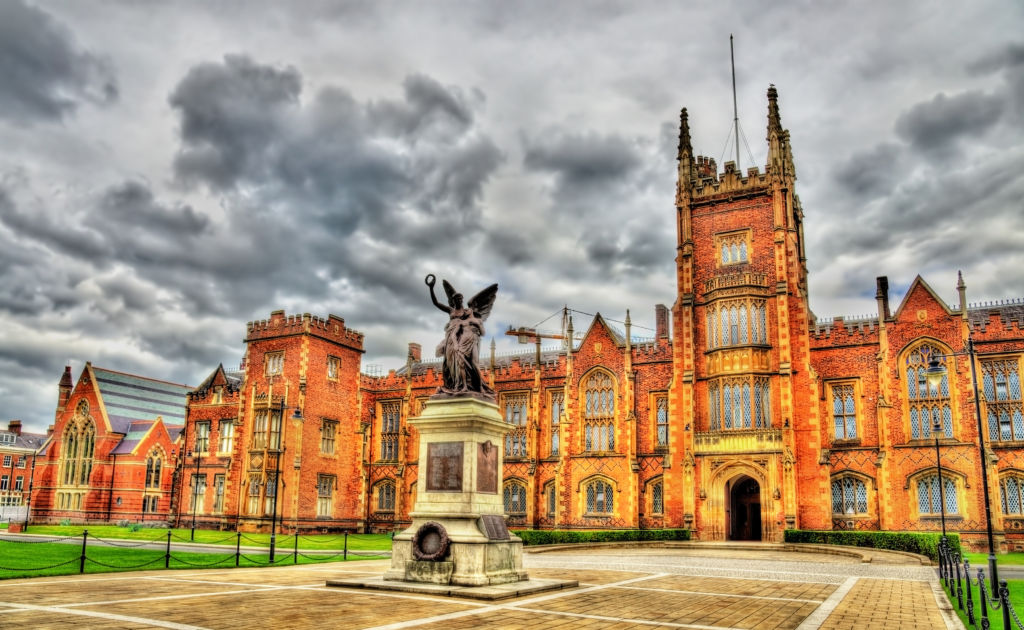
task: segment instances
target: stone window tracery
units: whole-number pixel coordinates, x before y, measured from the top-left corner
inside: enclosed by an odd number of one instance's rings
[[[559,430],[561,415],[564,410],[564,392],[551,392],[551,402],[550,406],[551,414],[551,443],[550,452],[553,457],[559,454]]]
[[[341,359],[331,356],[327,360],[327,377],[331,380],[338,380],[340,371]]]
[[[380,404],[381,413],[380,461],[397,461],[400,424],[401,406],[401,401],[389,401]]]
[[[529,394],[525,393],[503,394],[502,399],[505,421],[514,427],[505,436],[505,458],[523,458],[528,457],[527,446],[527,433],[529,398]]]
[[[599,479],[587,484],[585,489],[586,495],[586,513],[590,515],[605,516],[613,514],[614,510],[614,491],[612,485],[603,480]]]
[[[832,398],[832,408],[834,435],[836,440],[849,440],[858,438],[856,419],[855,388],[851,382],[846,384],[835,384],[831,386]]]
[[[273,352],[265,354],[266,375],[269,376],[279,375],[283,373],[284,353],[282,352]]]
[[[615,410],[615,390],[614,383],[610,375],[602,371],[597,371],[587,377],[584,398],[585,402],[584,425],[584,450],[588,452],[615,452],[614,414]]]
[[[708,349],[720,348],[739,345],[760,344],[767,344],[766,311],[766,301],[758,299],[725,300],[706,307]]]
[[[268,473],[264,493],[264,515],[269,516],[273,514],[276,509],[277,475],[276,473]]]
[[[337,422],[333,421],[323,420],[321,428],[321,453],[326,454],[335,454],[335,440],[338,424]]]
[[[917,485],[918,503],[918,510],[921,515],[941,515],[943,505],[939,502],[945,500],[945,515],[955,515],[959,513],[958,500],[955,481],[944,474],[943,483],[944,489],[941,493],[938,475],[924,477],[919,480]]]
[[[318,475],[317,488],[317,518],[330,518],[333,513],[333,492],[336,477],[322,474]]]
[[[1019,374],[1019,359],[1008,359],[982,362],[982,367],[985,407],[989,425],[990,441],[1024,440],[1024,413]]]
[[[510,481],[505,484],[503,491],[503,501],[505,513],[509,515],[525,515],[526,511],[526,487],[521,483],[517,481]]]
[[[867,492],[867,486],[863,481],[854,477],[845,477],[831,481],[832,511],[834,515],[864,515],[868,513]]]
[[[709,400],[710,430],[762,429],[771,427],[771,410],[770,379],[766,377],[733,377],[714,380],[709,383]]]
[[[258,409],[254,411],[253,420],[252,448],[258,450],[266,448],[267,429],[270,409]]]
[[[1006,475],[1000,479],[999,485],[1000,489],[1000,503],[1003,515],[1019,515],[1024,514],[1024,478],[1017,475]]]
[[[395,482],[388,481],[378,485],[378,491],[377,512],[393,512],[395,509]]]
[[[741,232],[743,233],[728,234],[717,237],[718,245],[718,250],[720,254],[720,264],[725,265],[743,263],[749,262],[748,242],[749,236],[749,232]]]
[[[92,471],[95,447],[95,425],[89,413],[89,404],[83,399],[76,408],[76,414],[73,421],[69,422],[65,430],[61,458],[62,480],[64,486],[87,486]]]
[[[259,473],[250,475],[248,490],[248,501],[247,512],[252,515],[258,514],[260,502],[262,477]]]
[[[929,387],[924,372],[932,355],[939,355],[943,353],[929,344],[923,344],[909,354],[906,360],[906,370],[912,439],[932,439],[933,425],[937,423],[943,428],[943,437],[953,438],[953,428],[948,379],[948,375],[943,375],[939,387]]]
[[[667,396],[658,396],[655,400],[656,441],[656,447],[668,447],[669,420],[668,407],[668,400]]]

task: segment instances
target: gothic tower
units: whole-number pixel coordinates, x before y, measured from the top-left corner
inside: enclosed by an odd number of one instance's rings
[[[683,430],[674,432],[673,452],[679,454],[680,465],[666,470],[668,512],[675,526],[692,526],[703,540],[781,540],[782,528],[815,528],[828,526],[827,502],[828,474],[818,463],[820,440],[817,418],[817,395],[808,395],[814,385],[809,360],[807,276],[800,203],[793,186],[796,178],[788,133],[781,124],[775,86],[768,89],[768,161],[764,174],[756,166],[740,174],[733,162],[726,162],[720,175],[713,159],[693,155],[686,109],[682,111],[678,156],[677,213],[677,300],[674,307],[675,322],[673,412]]]

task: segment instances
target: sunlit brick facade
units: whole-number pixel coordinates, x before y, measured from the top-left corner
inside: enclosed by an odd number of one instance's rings
[[[782,127],[775,88],[768,91],[767,166],[742,173],[729,161],[720,174],[713,160],[693,155],[685,109],[681,121],[675,213],[677,232],[675,306],[655,308],[654,336],[635,337],[627,313],[622,324],[598,316],[567,325],[572,345],[479,357],[485,377],[497,391],[500,411],[513,427],[506,440],[503,496],[510,526],[530,528],[691,528],[701,540],[779,540],[784,529],[938,530],[940,508],[947,508],[947,526],[977,545],[985,528],[970,364],[965,355],[944,359],[950,376],[935,390],[921,384],[921,372],[932,355],[962,353],[970,333],[980,353],[976,364],[989,457],[993,509],[1000,542],[1024,546],[1024,423],[1019,374],[1024,345],[1024,303],[968,306],[962,279],[951,307],[918,277],[895,312],[890,308],[887,279],[877,280],[877,317],[819,319],[810,311],[802,211],[788,132]],[[326,320],[274,312],[269,320],[249,324],[247,359],[237,375],[218,370],[190,396],[179,496],[179,520],[195,516],[203,526],[267,529],[274,509],[267,495],[276,474],[281,480],[275,517],[285,528],[388,531],[408,524],[418,490],[417,434],[406,422],[441,383],[441,359],[423,359],[419,345],[410,344],[407,364],[382,376],[361,373],[362,337],[333,315]],[[939,425],[944,483],[936,477],[934,423]],[[230,424],[231,452],[215,446]],[[196,435],[204,451],[195,460]]]

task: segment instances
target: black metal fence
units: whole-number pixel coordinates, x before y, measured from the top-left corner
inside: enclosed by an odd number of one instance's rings
[[[1024,630],[1024,626],[1021,622],[1010,601],[1010,593],[1006,580],[998,580],[998,586],[991,588],[984,568],[976,568],[976,577],[971,578],[971,569],[969,560],[963,559],[958,551],[949,547],[944,538],[939,545],[939,562],[940,578],[960,610],[965,612],[969,625],[973,628],[988,630],[992,627],[992,618],[998,612],[1003,630],[1012,630],[1011,617],[1018,630]]]
[[[350,556],[385,556],[390,554],[390,550],[349,550],[349,533],[326,540],[301,535],[279,536],[270,543],[237,532],[220,540],[198,544],[169,530],[166,534],[152,539],[138,541],[101,539],[89,534],[87,529],[80,534],[69,536],[34,539],[21,539],[10,536],[0,537],[0,542],[20,544],[52,544],[69,545],[73,539],[81,539],[80,551],[77,556],[62,562],[40,567],[8,567],[0,553],[0,570],[24,573],[47,571],[74,563],[78,563],[78,573],[86,573],[88,566],[93,565],[118,570],[135,570],[147,567],[160,568],[158,563],[162,562],[165,569],[170,568],[172,560],[186,566],[200,568],[220,566],[239,567],[242,559],[259,566],[276,566],[286,564],[299,564],[299,558],[316,561],[342,560],[347,561]],[[109,564],[89,555],[89,550],[97,547],[162,551],[161,555],[147,562],[129,565]],[[300,549],[299,542],[303,539],[323,544],[340,541],[341,550],[326,550]],[[197,563],[182,557],[185,552],[193,556],[200,555],[221,557],[211,562]],[[234,551],[227,553],[218,553],[212,545],[221,545],[230,549],[228,541],[234,541]],[[189,545],[186,551],[178,550],[176,555],[171,542],[175,539]],[[257,556],[265,556],[266,560],[252,556],[252,546],[258,546],[267,550],[266,554],[257,552]],[[243,539],[249,548],[243,548]]]

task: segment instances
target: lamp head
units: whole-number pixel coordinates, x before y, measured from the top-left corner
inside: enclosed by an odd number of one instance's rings
[[[301,410],[297,405],[291,418],[292,420],[303,421],[304,417],[302,415]]]
[[[924,372],[927,383],[931,389],[938,389],[942,380],[948,373],[946,368],[940,361],[938,357],[933,356],[929,361],[928,366]]]

